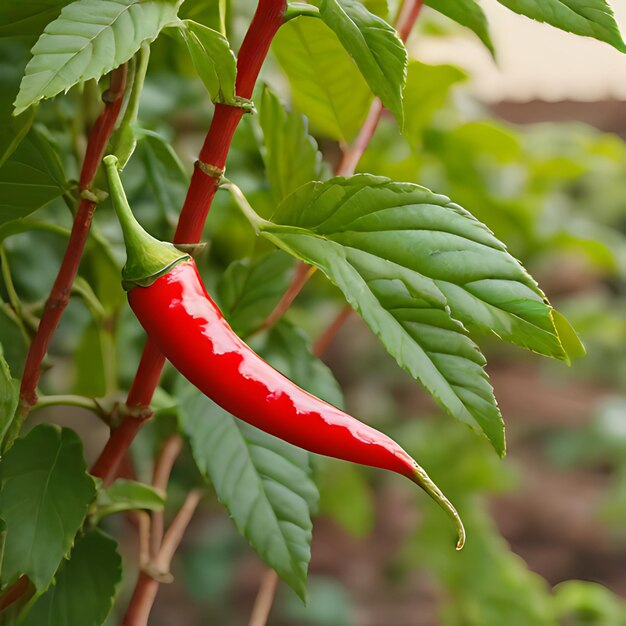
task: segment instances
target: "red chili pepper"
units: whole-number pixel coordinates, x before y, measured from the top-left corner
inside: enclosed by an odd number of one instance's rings
[[[143,231],[132,215],[124,196],[114,156],[105,158],[113,200],[123,227],[128,255],[124,273],[130,306],[148,335],[177,370],[201,391],[232,415],[266,432],[312,452],[365,465],[389,470],[407,477],[424,489],[454,519],[458,532],[457,550],[463,546],[465,538],[463,525],[454,507],[418,464],[391,438],[305,391],[269,365],[236,335],[206,291],[193,260],[170,245],[159,242]]]

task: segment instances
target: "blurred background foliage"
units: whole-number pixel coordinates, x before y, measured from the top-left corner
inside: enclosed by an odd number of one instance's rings
[[[450,197],[484,221],[539,280],[554,304],[569,317],[585,342],[589,355],[568,368],[486,340],[489,368],[508,428],[509,456],[501,463],[480,436],[442,416],[409,377],[402,373],[357,318],[350,319],[324,358],[330,370],[311,358],[299,359],[343,306],[342,297],[320,276],[314,276],[282,323],[268,336],[256,336],[253,345],[294,378],[315,380],[321,394],[340,404],[339,380],[349,412],[402,441],[457,505],[466,523],[469,539],[462,553],[454,552],[450,526],[436,507],[394,477],[316,457],[313,471],[322,496],[314,533],[308,607],[303,607],[291,591],[281,587],[270,623],[280,626],[422,626],[617,626],[626,624],[626,532],[626,183],[626,145],[621,138],[578,123],[555,123],[516,127],[499,120],[466,93],[467,73],[452,65],[431,65],[411,60],[406,93],[407,124],[402,137],[391,115],[386,115],[357,169],[423,185]],[[112,208],[105,202],[96,213],[95,225],[72,300],[56,335],[42,387],[47,393],[112,394],[130,384],[144,337],[128,309],[118,279],[124,251]],[[156,236],[169,239],[211,111],[201,83],[193,77],[186,51],[177,39],[163,35],[154,46],[140,113],[142,140],[123,177],[131,203],[140,221]],[[210,499],[192,526],[175,564],[176,583],[161,588],[152,624],[245,624],[263,569],[218,504]],[[264,319],[289,283],[294,262],[257,238],[225,192],[218,193],[205,231],[208,248],[198,260],[209,291],[216,294],[240,334],[248,334]],[[325,161],[320,173],[326,177],[340,157],[337,141],[352,140],[372,100],[356,69],[320,22],[289,24],[279,35],[262,79],[288,104],[291,84],[298,95],[309,77],[298,71],[290,51],[295,37],[314,39],[329,58],[309,59],[312,67],[330,67],[326,87],[331,94],[336,75],[344,81],[333,120],[318,99],[298,96],[290,106],[307,117]],[[74,191],[58,190],[54,200],[28,219],[29,233],[0,223],[0,260],[4,271],[0,294],[7,303],[14,288],[34,323],[57,271],[72,218],[64,202]],[[21,150],[54,149],[68,178],[76,177],[86,129],[94,119],[94,83],[41,106],[36,128]],[[277,200],[265,174],[262,115],[244,117],[228,159],[228,172],[260,214],[270,215]],[[141,434],[133,452],[139,476],[148,475],[155,447],[173,428],[171,400],[177,377],[168,369],[157,399],[158,417]],[[13,373],[21,372],[30,327],[0,307],[0,340]],[[85,438],[87,455],[95,456],[106,436],[105,428],[75,410],[38,415],[73,425]],[[201,481],[188,453],[175,469],[168,504],[174,511],[187,489]],[[134,530],[124,519],[115,518],[107,528],[119,538],[132,573],[124,580],[123,596],[133,588]],[[25,63],[29,41],[3,39],[0,81]],[[240,41],[255,4],[237,0],[228,11],[228,27],[235,44]],[[217,27],[216,2],[201,0],[184,4],[183,15]],[[427,12],[418,32],[449,36],[457,27]],[[371,2],[370,9],[386,13],[386,2]],[[103,306],[94,308],[91,288]]]

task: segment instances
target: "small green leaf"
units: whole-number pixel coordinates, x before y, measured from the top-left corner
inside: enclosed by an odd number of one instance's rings
[[[576,359],[585,356],[586,350],[582,342],[574,329],[568,320],[559,312],[555,310],[553,312],[553,321],[561,342],[566,353],[570,360]]]
[[[27,134],[31,127],[36,115],[36,110],[34,107],[27,109],[24,113],[14,118],[10,114],[12,104],[7,107],[2,107],[0,114],[5,123],[0,131],[0,168],[5,164],[7,160],[13,153]]]
[[[98,521],[105,516],[129,510],[141,510],[162,511],[165,505],[165,495],[159,490],[149,485],[132,480],[118,479],[112,485],[98,493],[96,505],[95,519]]]
[[[26,138],[0,169],[0,224],[24,217],[60,196],[67,188],[65,177],[61,163],[55,149],[44,135],[33,128]],[[30,187],[24,191],[22,187]]]
[[[55,578],[54,584],[36,602],[21,624],[25,626],[101,626],[112,609],[118,586],[122,578],[122,562],[117,550],[117,543],[99,530],[93,530],[77,540],[68,560],[62,564]]]
[[[321,172],[321,156],[316,142],[308,132],[306,118],[295,112],[288,113],[284,108],[275,94],[265,85],[262,93],[259,118],[264,140],[264,160],[270,185],[274,198],[278,202],[300,186],[312,180],[319,180]]]
[[[48,25],[32,50],[33,57],[27,66],[15,104],[16,115],[42,99],[51,98],[62,92],[66,92],[75,84],[91,79],[98,79],[120,65],[128,61],[139,49],[143,43],[153,41],[164,27],[176,23],[178,7],[183,0],[76,0],[64,8],[59,17]]]
[[[233,262],[223,274],[218,287],[221,307],[230,324],[239,335],[244,336],[257,329],[272,311],[287,289],[291,280],[294,263],[293,258],[281,251],[276,251],[252,262],[248,259]]]
[[[29,339],[25,330],[16,316],[11,314],[9,308],[0,306],[0,344],[2,344],[4,352],[3,356],[6,360],[10,369],[15,376],[20,376],[22,371],[28,350]]]
[[[184,38],[195,67],[213,102],[232,103],[235,99],[236,59],[225,36],[219,32],[191,20],[183,20],[184,27],[180,31]]]
[[[95,483],[87,473],[80,439],[73,430],[47,425],[38,425],[23,438],[18,439],[0,462],[0,518],[6,522],[7,538],[1,578],[3,584],[13,583],[23,573],[32,581],[38,591],[44,591],[50,583],[63,558],[67,556],[95,494]]]
[[[273,43],[272,48],[291,85],[294,106],[308,117],[313,128],[332,139],[353,140],[367,115],[372,98],[371,91],[359,71],[334,34],[320,19],[296,18],[281,27]]]
[[[519,161],[523,154],[520,135],[510,128],[500,123],[489,120],[477,120],[461,124],[447,132],[447,137],[451,138],[451,149],[463,154],[461,158],[473,158],[479,161],[483,159],[490,159],[499,164],[507,164]]]
[[[405,106],[410,115],[406,118],[403,131],[406,137],[413,141],[420,137],[422,131],[445,102],[452,86],[466,79],[467,75],[459,68],[449,65],[429,65],[413,60],[409,62],[406,85],[404,93]]]
[[[5,163],[28,132],[34,120],[36,112],[35,107],[29,109],[17,117],[12,117],[13,102],[18,91],[21,77],[28,58],[28,48],[12,39],[0,41],[0,119],[4,121],[0,125],[0,167]],[[1,15],[4,8],[0,7],[0,24],[3,23]],[[8,6],[16,6],[12,3],[4,3]]]
[[[317,511],[318,493],[312,479],[308,453],[237,420],[189,384],[180,400],[180,416],[183,428],[189,440],[196,464],[203,476],[213,484],[219,499],[226,507],[235,524],[266,564],[276,570],[279,576],[304,600],[306,593],[306,577],[309,560],[312,529],[311,515]]]
[[[611,45],[621,52],[626,52],[626,44],[621,36],[611,5],[605,0],[497,0],[503,5],[517,13],[538,21],[549,24],[564,31],[583,36],[591,37]]]
[[[10,368],[4,357],[2,344],[0,342],[0,445],[14,420],[19,398],[19,382],[11,376]]]
[[[425,0],[425,4],[436,10],[461,25],[470,29],[477,35],[494,57],[496,55],[489,31],[489,26],[487,18],[480,5],[474,0]]]
[[[626,606],[622,598],[600,583],[581,580],[568,580],[558,584],[554,589],[554,612],[560,624],[588,625],[607,626],[624,624]]]
[[[0,169],[0,224],[24,217],[45,206],[63,194],[67,187],[62,167],[59,158],[51,144],[44,136],[33,129],[7,161]]]
[[[146,171],[147,182],[161,211],[162,216],[166,217],[174,210],[183,204],[189,184],[189,175],[169,141],[164,137],[153,131],[143,129],[137,132],[139,143],[139,152]]]
[[[403,90],[406,78],[407,52],[395,29],[380,18],[369,12],[358,0],[322,0],[320,7],[320,17],[333,30],[344,47],[353,59],[370,87],[373,93],[380,97],[384,105],[393,112],[401,128],[404,120],[403,105]]]
[[[364,5],[367,10],[383,19],[383,20],[388,21],[390,16],[389,4],[387,0],[363,0],[362,4]]]
[[[70,0],[21,0],[17,1],[3,1],[0,5],[0,37],[38,37],[48,23],[56,19],[65,5],[69,4]]]

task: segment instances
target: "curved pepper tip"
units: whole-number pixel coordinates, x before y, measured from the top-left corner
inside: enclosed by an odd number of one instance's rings
[[[448,515],[452,520],[456,527],[457,531],[457,537],[456,550],[460,550],[464,547],[466,539],[466,534],[464,526],[460,516],[455,508],[435,483],[431,479],[423,468],[416,464],[413,473],[410,477],[412,481],[421,487]]]

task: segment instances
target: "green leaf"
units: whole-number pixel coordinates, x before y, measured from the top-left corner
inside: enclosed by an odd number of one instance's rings
[[[6,360],[10,368],[14,375],[20,376],[22,371],[28,350],[29,344],[28,335],[17,317],[9,312],[11,310],[5,307],[0,306],[0,344],[2,344],[4,352],[3,356]]]
[[[221,32],[223,34],[227,34],[224,27],[226,18],[227,6],[231,0],[194,0],[191,2],[186,2],[182,4],[179,14],[180,19],[192,19],[197,22],[199,22]]]
[[[178,7],[183,0],[77,0],[65,7],[58,18],[47,26],[32,51],[33,57],[27,66],[15,104],[16,115],[42,99],[53,97],[68,90],[75,84],[91,79],[98,79],[120,65],[128,61],[139,49],[143,43],[153,41],[164,27],[176,23]]]
[[[35,118],[36,112],[36,108],[30,108],[20,115],[16,117],[11,117],[12,104],[6,100],[0,106],[0,117],[3,121],[3,125],[0,129],[0,168],[5,164],[7,160],[14,152],[29,131]],[[0,77],[0,89],[3,89],[2,82]],[[5,102],[9,106],[4,106]]]
[[[504,436],[501,418],[484,368],[485,359],[466,334],[460,320],[528,348],[558,358],[567,358],[552,320],[552,310],[532,278],[483,224],[447,198],[410,183],[395,183],[385,178],[362,175],[306,185],[287,198],[279,207],[273,221],[260,223],[261,233],[288,252],[319,268],[336,284],[398,362],[432,394],[448,412],[468,424],[481,427],[498,452],[504,453]]]
[[[413,141],[419,138],[423,129],[428,125],[435,113],[439,110],[446,100],[452,86],[466,79],[467,75],[459,68],[449,65],[429,65],[413,60],[408,65],[407,80],[404,94],[405,106],[410,113],[406,119],[403,131],[406,137]]]
[[[1,579],[3,584],[11,583],[24,573],[40,592],[48,587],[63,558],[68,554],[95,494],[95,483],[87,473],[80,439],[73,430],[47,425],[38,425],[23,438],[17,440],[0,462],[0,518],[6,522],[7,536]]]
[[[601,584],[589,581],[577,580],[570,580],[559,583],[554,590],[554,612],[562,624],[609,626],[613,625],[620,626],[625,623],[626,611],[626,606],[620,597]]]
[[[489,31],[489,25],[485,14],[479,4],[474,0],[425,0],[425,4],[436,10],[461,25],[468,28],[474,32],[488,49],[494,57],[496,55]]]
[[[67,187],[61,163],[52,145],[43,135],[32,130],[0,170],[0,224],[24,217],[45,206],[63,194]]]
[[[97,521],[108,515],[130,510],[141,510],[162,511],[165,505],[165,494],[152,486],[132,480],[118,479],[112,485],[98,493],[95,516]]]
[[[185,40],[194,65],[213,102],[230,103],[235,102],[236,58],[226,37],[217,31],[191,20],[183,20],[185,28],[181,28],[181,33]]]
[[[316,142],[309,133],[306,118],[295,112],[288,113],[284,108],[275,94],[265,85],[262,93],[259,118],[264,140],[264,160],[270,185],[274,198],[278,202],[302,185],[312,180],[319,180],[321,173],[321,156]]]
[[[292,257],[280,251],[275,251],[253,262],[248,259],[233,262],[223,274],[218,287],[221,307],[230,324],[240,336],[244,336],[258,328],[278,303],[290,284],[294,263]]]
[[[0,41],[0,121],[0,167],[1,167],[11,155],[28,132],[34,120],[36,112],[34,107],[29,109],[17,117],[12,117],[13,101],[17,93],[21,77],[28,58],[28,49],[12,39],[10,40]],[[4,9],[0,6],[0,24],[3,24],[1,15]],[[19,6],[12,3],[6,3],[7,6]]]
[[[318,494],[312,479],[308,453],[237,420],[189,384],[180,401],[180,415],[183,428],[189,440],[194,458],[202,475],[213,484],[219,499],[226,507],[235,524],[266,564],[270,567],[304,600],[306,593],[306,577],[309,560],[312,531],[311,515],[317,510]]]
[[[290,82],[294,106],[306,115],[313,127],[322,134],[333,139],[349,141],[355,137],[368,113],[372,97],[369,87],[333,32],[320,19],[296,18],[281,27],[274,40],[272,48]]]
[[[497,122],[488,120],[477,120],[464,123],[446,132],[446,136],[452,140],[450,149],[462,153],[462,158],[471,158],[477,161],[488,159],[500,164],[507,164],[518,161],[523,157],[520,135],[509,128]]]
[[[38,37],[46,25],[57,18],[63,7],[72,0],[20,0],[18,1],[3,1],[0,5],[0,37]]]
[[[462,244],[461,236],[453,236],[445,243],[446,235],[455,231],[463,232],[464,223],[454,218],[461,215],[454,210],[436,217],[427,215],[426,211],[437,213],[436,206],[445,200],[417,186],[397,186],[386,179],[358,175],[350,179],[334,179],[328,183],[307,185],[291,196],[279,208],[274,219],[282,225],[266,224],[261,232],[278,245],[321,269],[344,293],[348,301],[361,315],[399,364],[426,388],[449,413],[466,423],[483,430],[498,452],[503,455],[505,449],[503,424],[484,368],[485,360],[460,323],[450,317],[445,297],[435,281],[428,276],[433,269],[421,266],[430,261],[430,256],[451,248],[458,252]],[[453,263],[444,258],[441,262],[444,268]],[[470,222],[466,227],[471,238],[473,228]],[[466,245],[470,249],[474,242],[470,239]]]
[[[235,79],[237,75],[237,60],[226,37],[217,31],[192,20],[183,20],[185,28],[181,28],[181,32],[186,43],[194,65],[213,102],[221,102],[227,104],[235,102]]]
[[[567,32],[589,37],[608,43],[621,52],[626,52],[626,44],[623,40],[614,16],[613,9],[606,0],[497,0],[503,5],[517,13],[538,21],[549,24]]]
[[[19,381],[13,378],[8,364],[4,357],[2,344],[0,342],[0,443],[2,442],[14,419],[19,399]]]
[[[22,622],[22,626],[101,626],[112,609],[118,586],[122,578],[122,562],[117,550],[117,543],[99,530],[93,530],[77,540],[68,560],[63,563],[55,578],[55,582],[44,595],[40,597]]]
[[[383,19],[383,20],[388,21],[390,16],[389,5],[388,0],[363,0],[362,4],[364,5],[367,10]]]
[[[163,216],[167,216],[183,204],[189,185],[189,176],[178,156],[167,139],[155,132],[143,129],[138,132],[139,150],[146,172],[147,182],[152,191]]]
[[[576,359],[585,356],[586,350],[582,342],[574,329],[568,320],[558,311],[554,310],[552,314],[554,325],[558,333],[562,345],[570,360]]]
[[[379,255],[384,261],[411,270],[411,274],[432,281],[436,288],[432,294],[437,302],[443,293],[454,317],[461,322],[495,334],[504,340],[551,357],[567,359],[553,321],[553,311],[535,281],[484,224],[446,197],[410,183],[397,183],[382,177],[361,175],[346,179],[341,177],[322,183],[312,183],[299,190],[282,203],[273,219],[276,223],[307,229],[325,241],[372,255]],[[266,230],[272,234],[275,227],[270,225]],[[424,286],[433,287],[428,281]]]
[[[403,108],[403,90],[406,78],[407,52],[395,29],[380,18],[369,12],[358,0],[322,0],[320,7],[320,17],[336,34],[339,40],[358,66],[373,93],[379,96],[385,106],[394,113],[402,129],[404,119]]]

